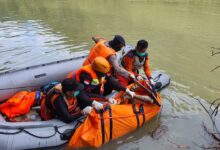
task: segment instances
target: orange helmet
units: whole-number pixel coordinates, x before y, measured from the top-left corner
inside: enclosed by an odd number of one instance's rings
[[[109,72],[110,70],[110,64],[109,63],[105,58],[101,57],[96,57],[93,62],[92,65],[92,69],[99,72],[104,73],[104,74]]]

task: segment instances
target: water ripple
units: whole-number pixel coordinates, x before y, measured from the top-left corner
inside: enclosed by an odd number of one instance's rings
[[[25,21],[8,21],[0,22],[0,52],[1,56],[0,61],[0,72],[23,67],[35,64],[48,62],[62,58],[63,59],[68,58],[73,56],[72,51],[80,51],[84,49],[87,45],[86,43],[75,44],[73,40],[58,32],[54,32],[51,28],[44,24],[39,20],[29,20]]]

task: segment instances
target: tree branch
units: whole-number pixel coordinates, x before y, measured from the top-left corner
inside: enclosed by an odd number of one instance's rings
[[[191,148],[187,145],[183,145],[177,144],[168,139],[167,140],[168,142],[174,145],[172,146],[175,148],[180,148],[189,149]]]
[[[220,54],[220,52],[214,52],[214,50],[212,50],[212,55],[210,56],[213,56],[217,54]]]
[[[212,72],[219,68],[220,66],[216,66],[215,68],[210,71]]]
[[[210,48],[213,49],[220,50],[220,48],[212,47]]]

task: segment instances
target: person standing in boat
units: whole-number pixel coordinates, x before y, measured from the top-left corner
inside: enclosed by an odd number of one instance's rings
[[[111,40],[109,41],[102,38],[97,38],[93,37],[92,39],[94,40],[96,44],[92,47],[88,56],[85,61],[84,60],[83,66],[88,65],[92,63],[96,57],[103,57],[108,60],[108,61],[112,67],[114,73],[120,74],[120,75],[128,78],[129,77],[135,78],[134,77],[134,75],[129,72],[122,67],[118,62],[116,54],[116,52],[120,51],[125,45],[125,41],[123,37],[120,35],[115,35],[115,37]]]
[[[72,71],[67,77],[68,78],[73,78],[75,79],[82,84],[85,85],[85,90],[88,94],[91,97],[105,99],[104,96],[108,95],[109,94],[114,90],[119,91],[124,91],[132,97],[136,96],[135,95],[135,93],[124,87],[111,75],[110,70],[111,68],[109,63],[105,58],[101,57],[96,57],[92,63],[92,64],[87,65],[82,67],[76,71]],[[113,99],[109,99],[109,102],[114,104],[117,102]]]
[[[41,106],[41,118],[44,120],[48,120],[57,117],[66,123],[69,123],[81,116],[89,113],[92,111],[93,107],[97,110],[99,110],[103,109],[103,104],[100,103],[96,101],[91,101],[83,90],[84,90],[84,86],[83,85],[78,83],[76,80],[71,78],[72,79],[66,79],[61,82],[63,83],[58,84],[47,93],[46,98],[42,101]]]
[[[139,75],[139,70],[143,67],[145,74],[149,81],[152,86],[155,86],[155,83],[153,79],[152,80],[151,72],[149,64],[149,59],[147,51],[148,47],[148,42],[145,40],[139,40],[135,48],[127,53],[122,59],[121,65],[128,71],[133,74],[134,74],[137,79],[139,80],[143,80],[142,76]],[[124,86],[126,86],[133,82],[132,78],[128,77],[129,78],[126,78],[119,74],[117,74],[117,77],[120,83]]]

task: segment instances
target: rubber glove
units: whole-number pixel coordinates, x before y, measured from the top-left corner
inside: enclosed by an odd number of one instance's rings
[[[113,98],[109,98],[108,100],[110,104],[115,104],[113,105],[117,104],[117,101]]]
[[[144,80],[142,76],[138,75],[137,78],[138,81],[143,80]]]
[[[130,78],[135,79],[135,75],[130,73],[129,76]]]
[[[151,85],[155,86],[156,82],[151,78],[149,80]]]
[[[89,106],[85,107],[82,111],[82,112],[84,115],[88,115],[90,113],[92,113],[90,112],[94,109],[92,108],[94,107]]]
[[[151,77],[149,81],[150,81],[150,84],[152,88],[153,93],[156,94],[156,92],[155,87],[156,83]]]
[[[103,104],[101,104],[101,103],[94,100],[92,104],[92,105],[96,110],[100,110],[103,109]]]
[[[128,88],[127,88],[125,92],[131,96],[133,98],[135,96],[135,92],[130,91]]]

